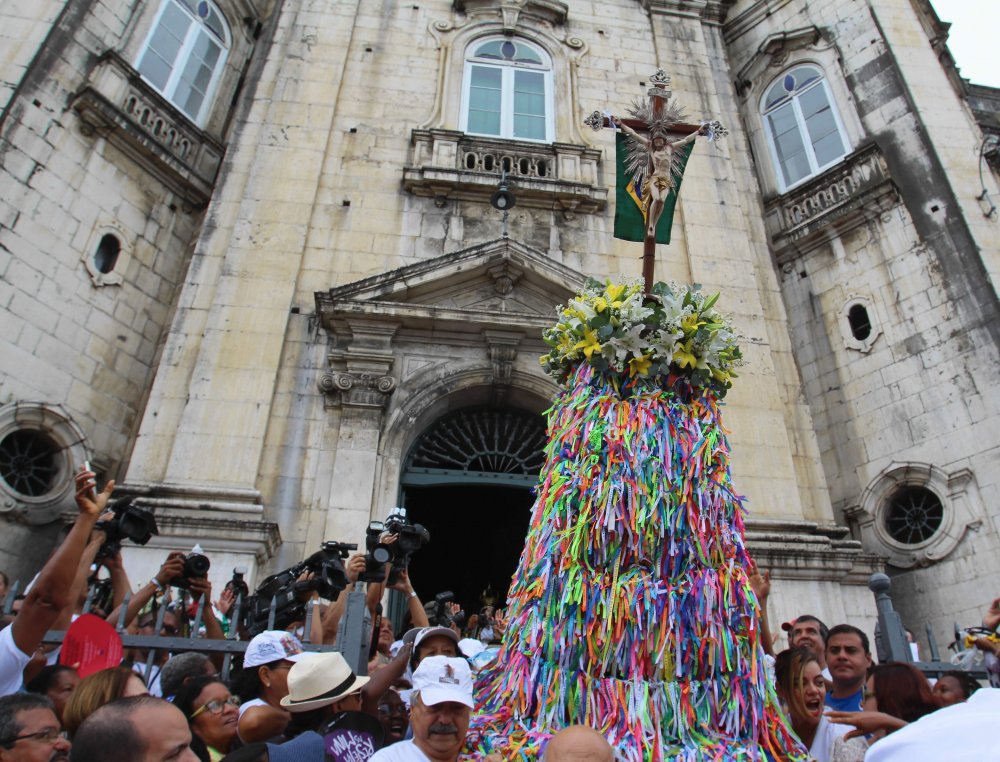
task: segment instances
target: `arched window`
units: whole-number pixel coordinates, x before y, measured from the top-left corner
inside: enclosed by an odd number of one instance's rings
[[[207,0],[163,0],[162,6],[138,60],[137,68],[142,77],[146,80],[175,106],[200,127],[204,122],[230,46],[229,30],[224,18],[215,5]]]
[[[848,150],[845,132],[821,71],[814,66],[802,65],[787,72],[776,81],[767,92],[762,103],[762,114],[781,190],[785,190],[822,171],[842,158]]]
[[[463,92],[462,129],[467,133],[550,143],[554,138],[551,99],[551,67],[548,57],[542,51],[522,40],[505,38],[478,39],[469,47],[465,66]]]

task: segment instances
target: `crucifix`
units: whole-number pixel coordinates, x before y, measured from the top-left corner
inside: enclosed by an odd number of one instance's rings
[[[643,254],[643,274],[645,293],[650,293],[654,280],[656,228],[669,196],[675,190],[683,171],[682,148],[691,143],[699,136],[706,136],[711,140],[723,137],[727,132],[718,121],[701,123],[700,127],[684,123],[683,109],[675,102],[671,102],[670,77],[660,68],[650,78],[652,85],[647,92],[648,103],[635,102],[629,110],[633,117],[626,119],[596,111],[585,122],[596,131],[605,127],[620,128],[629,138],[628,171],[635,187],[642,189],[642,209],[645,221],[645,230]]]

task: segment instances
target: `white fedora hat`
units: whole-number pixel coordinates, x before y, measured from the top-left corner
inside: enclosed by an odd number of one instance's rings
[[[282,707],[293,713],[304,712],[325,706],[358,691],[369,681],[370,677],[360,677],[355,674],[340,653],[333,652],[312,655],[308,658],[296,662],[289,671],[288,678],[289,694],[279,701]]]

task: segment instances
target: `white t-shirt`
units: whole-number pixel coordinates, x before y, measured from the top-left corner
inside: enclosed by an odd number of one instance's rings
[[[394,743],[380,750],[370,757],[369,762],[430,762],[429,758],[420,750],[412,740],[405,740]]]
[[[158,697],[162,697],[162,691],[160,683],[161,669],[161,665],[154,663],[152,667],[150,682],[147,685],[147,689],[152,696]],[[131,668],[145,683],[146,677],[146,662],[135,662]]]
[[[270,706],[267,702],[259,698],[254,698],[256,699],[249,700],[241,704],[239,708],[239,717],[242,717],[245,712],[250,708],[258,706]]]
[[[12,630],[12,624],[0,631],[0,696],[5,696],[13,694],[19,691],[23,683],[23,670],[31,660],[31,656],[23,653],[14,642]]]
[[[972,695],[968,701],[939,709],[892,733],[872,745],[865,757],[865,762],[913,762],[917,760],[946,760],[950,762],[979,762],[996,758],[997,752],[996,726],[1000,713],[1000,688],[981,688]]]

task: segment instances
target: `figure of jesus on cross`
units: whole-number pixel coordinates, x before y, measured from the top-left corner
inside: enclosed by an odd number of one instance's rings
[[[682,147],[692,142],[699,136],[707,134],[708,126],[704,124],[684,138],[669,142],[664,135],[651,132],[647,139],[630,127],[617,116],[611,115],[610,119],[613,124],[621,129],[646,150],[648,154],[648,164],[642,187],[643,212],[646,216],[647,226],[646,238],[655,240],[657,224],[668,196],[675,187],[674,173],[677,169],[674,157]]]
[[[654,281],[655,246],[657,239],[657,228],[663,215],[667,209],[665,242],[669,242],[669,228],[673,207],[671,195],[676,196],[688,152],[683,150],[702,135],[713,141],[728,133],[718,121],[704,122],[699,126],[684,124],[684,110],[671,98],[670,77],[660,68],[650,78],[652,86],[647,90],[648,102],[635,101],[629,111],[633,118],[624,118],[596,111],[585,121],[595,130],[610,127],[621,129],[627,137],[626,177],[618,177],[621,189],[631,180],[628,196],[637,198],[631,189],[640,190],[645,231],[641,238],[630,232],[619,234],[616,218],[616,236],[628,240],[643,240],[643,275],[648,293]],[[617,216],[623,205],[620,195]],[[630,223],[625,222],[625,231],[631,231]]]

